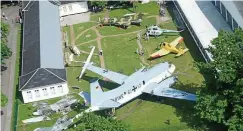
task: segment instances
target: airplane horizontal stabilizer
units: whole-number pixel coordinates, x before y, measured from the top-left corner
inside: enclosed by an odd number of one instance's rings
[[[176,55],[176,57],[178,57],[182,55],[188,51],[190,49],[187,48],[183,50]]]
[[[145,89],[143,92],[148,93],[154,95],[166,97],[181,99],[189,100],[194,101],[196,100],[196,95],[189,93],[185,92],[170,88],[170,86],[174,83],[176,82],[175,77],[171,77],[167,79],[158,84],[154,83],[153,85],[153,83],[147,87]]]

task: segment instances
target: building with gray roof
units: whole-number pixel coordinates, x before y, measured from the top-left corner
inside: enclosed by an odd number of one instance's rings
[[[23,99],[25,103],[47,99],[62,96],[68,94],[68,89],[67,85],[66,72],[64,65],[64,62],[62,46],[62,37],[60,24],[59,9],[58,5],[48,1],[23,1],[23,24],[22,59],[21,74],[19,82],[19,89],[22,93]]]

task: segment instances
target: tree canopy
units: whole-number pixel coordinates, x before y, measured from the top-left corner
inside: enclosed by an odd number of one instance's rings
[[[106,118],[98,115],[96,115],[93,113],[85,113],[81,118],[78,125],[74,128],[68,129],[71,131],[80,131],[84,130],[101,131],[130,131],[130,129],[129,125],[128,125],[123,122],[119,120],[116,120],[110,117]]]
[[[92,6],[105,7],[107,3],[107,1],[90,1]]]
[[[6,44],[7,40],[7,38],[9,31],[9,25],[8,25],[5,23],[1,22],[1,64],[4,64],[4,60],[9,58],[12,54],[11,49],[10,51],[10,47],[9,49]]]
[[[2,92],[1,94],[1,107],[4,107],[8,101],[8,99]]]
[[[207,120],[211,122],[218,123],[224,128],[228,130],[243,130],[243,30],[238,29],[233,32],[220,31],[217,38],[212,41],[213,46],[208,49],[212,54],[214,61],[207,63],[197,63],[197,64],[202,72],[209,74],[213,76],[210,80],[206,82],[205,87],[201,89],[198,93],[198,98],[197,103],[195,107],[200,117]]]

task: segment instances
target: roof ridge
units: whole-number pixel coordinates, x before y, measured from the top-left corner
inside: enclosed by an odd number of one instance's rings
[[[55,76],[59,78],[59,79],[64,81],[65,82],[67,81],[63,79],[51,71],[46,68],[42,68],[46,70]]]
[[[37,72],[40,68],[36,69],[36,71],[29,79],[22,87],[23,88],[18,89],[20,90],[24,88],[32,78]]]
[[[39,68],[35,69],[31,71],[26,74],[19,76],[22,77],[23,77],[37,70]]]

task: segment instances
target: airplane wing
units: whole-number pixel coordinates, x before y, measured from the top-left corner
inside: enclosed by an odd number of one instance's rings
[[[109,100],[105,100],[101,105],[100,103],[99,107],[106,108],[112,108],[119,107],[121,104],[112,100],[108,99]]]
[[[196,100],[196,95],[189,93],[185,92],[170,88],[171,85],[176,81],[175,78],[176,77],[171,77],[167,79],[158,84],[156,83],[152,83],[147,86],[143,91],[143,92],[148,93],[154,95],[166,97],[181,99],[189,100],[194,101]]]
[[[168,44],[171,46],[177,46],[177,44],[183,41],[183,36],[182,38],[181,36],[177,38],[170,43]]]
[[[168,54],[169,53],[171,52],[163,48],[161,49],[160,50],[156,52],[151,55],[150,56],[150,57],[155,58],[163,56]]]
[[[111,71],[109,71],[109,70],[94,66],[90,64],[87,68],[89,70],[102,76],[111,80],[112,81],[113,81],[119,84],[122,84],[124,81],[128,76],[118,73]]]

